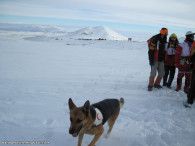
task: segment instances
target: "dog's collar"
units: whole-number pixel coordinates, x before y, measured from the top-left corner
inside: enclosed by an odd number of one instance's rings
[[[101,112],[98,108],[94,108],[96,112],[96,116],[95,121],[93,126],[97,126],[101,124],[102,124],[103,120],[103,116]]]

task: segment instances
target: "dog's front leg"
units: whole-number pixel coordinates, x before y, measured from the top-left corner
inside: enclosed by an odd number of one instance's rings
[[[85,133],[79,133],[78,138],[78,146],[81,146],[84,134]]]
[[[95,134],[94,138],[93,139],[89,145],[90,146],[95,146],[95,144],[101,136],[102,135],[104,131],[104,127],[101,125],[97,127],[96,127],[93,132],[93,134]]]

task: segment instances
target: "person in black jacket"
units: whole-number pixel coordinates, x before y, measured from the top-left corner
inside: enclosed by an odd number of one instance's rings
[[[185,107],[191,107],[191,104],[192,106],[194,99],[195,101],[195,40],[192,45],[190,57],[190,61],[192,64],[191,63],[191,68],[193,68],[192,76],[190,84],[190,87],[188,92],[187,97],[188,98],[186,104],[185,102]]]
[[[151,70],[149,80],[148,91],[152,91],[153,87],[159,89],[163,87],[160,84],[161,80],[165,73],[164,68],[165,50],[165,46],[167,42],[168,29],[166,28],[162,28],[160,31],[160,33],[154,36],[150,39],[148,41],[148,45],[149,49],[148,53],[149,57],[149,63],[151,67]],[[158,70],[158,75],[155,81],[155,84],[154,82],[155,76],[156,78],[156,73]]]

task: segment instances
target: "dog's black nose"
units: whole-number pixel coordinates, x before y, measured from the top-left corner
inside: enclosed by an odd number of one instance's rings
[[[76,129],[70,128],[69,130],[69,134],[73,134],[75,130]]]

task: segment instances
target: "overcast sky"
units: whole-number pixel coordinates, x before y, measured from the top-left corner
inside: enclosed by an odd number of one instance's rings
[[[84,25],[88,23],[95,25],[95,23],[100,24],[112,25],[116,27],[133,26],[139,25],[140,27],[142,26],[146,28],[156,28],[167,27],[188,30],[190,29],[194,31],[195,29],[195,0],[0,0],[0,23],[30,23],[43,24],[45,20],[45,24],[55,24],[54,22],[65,25],[71,25],[71,23],[75,25],[83,24]]]

